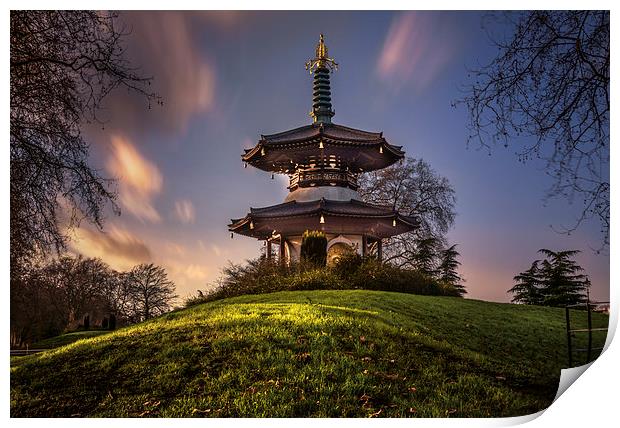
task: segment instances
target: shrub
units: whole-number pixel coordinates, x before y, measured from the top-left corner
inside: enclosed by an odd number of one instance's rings
[[[302,237],[302,241],[300,255],[301,261],[306,261],[320,267],[326,266],[327,254],[327,239],[324,233],[320,231],[305,231]]]
[[[446,295],[437,281],[416,270],[406,269],[400,268],[387,263],[383,263],[375,259],[369,259],[364,261],[350,278],[353,288],[377,290],[429,295]]]
[[[361,289],[428,295],[459,296],[458,290],[450,284],[438,281],[416,270],[404,269],[370,258],[363,260],[358,254],[347,254],[337,260],[333,267],[318,267],[312,262],[306,260],[286,266],[282,266],[275,262],[264,257],[247,261],[246,264],[229,264],[223,271],[222,276],[212,290],[204,293],[199,291],[197,296],[190,296],[184,303],[185,307],[220,299],[250,294],[262,294],[280,291]]]
[[[345,289],[346,285],[342,279],[335,272],[330,269],[320,268],[314,268],[316,269],[304,270],[302,269],[287,278],[288,283],[286,287],[287,290],[307,290],[330,289]]]
[[[345,279],[355,274],[355,273],[363,263],[363,259],[361,255],[356,252],[352,247],[351,250],[344,252],[337,257],[334,261],[332,267],[333,270],[338,273],[338,275]]]

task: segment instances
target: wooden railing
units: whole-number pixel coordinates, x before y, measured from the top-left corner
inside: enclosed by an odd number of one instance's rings
[[[317,169],[315,170],[311,170],[299,171],[291,175],[289,186],[288,188],[292,191],[299,187],[309,187],[313,185],[317,186],[324,185],[336,185],[353,188],[355,191],[358,187],[356,175],[347,171],[323,169]]]

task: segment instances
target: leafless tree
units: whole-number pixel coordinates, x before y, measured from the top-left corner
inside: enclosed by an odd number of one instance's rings
[[[517,158],[523,162],[534,159],[546,161],[547,172],[552,178],[552,186],[548,189],[546,197],[564,197],[570,202],[577,200],[583,201],[583,209],[573,225],[562,227],[561,232],[570,233],[591,217],[599,220],[603,237],[601,248],[609,246],[609,194],[610,30],[609,11],[532,11],[489,15],[487,19],[494,18],[512,30],[508,38],[490,36],[500,52],[488,65],[472,70],[470,75],[476,81],[466,88],[466,95],[455,104],[464,103],[469,110],[471,135],[469,139],[488,149],[499,143],[505,146],[517,146]],[[494,21],[485,20],[485,28],[490,29]]]
[[[49,287],[55,289],[56,293],[52,293],[55,306],[64,308],[66,312],[64,317],[69,325],[75,327],[80,323],[84,315],[90,312],[102,312],[106,310],[108,297],[104,292],[107,283],[111,280],[112,272],[108,265],[100,259],[94,258],[72,257],[66,255],[54,260],[44,267],[43,272]]]
[[[455,208],[456,199],[454,190],[446,177],[441,176],[434,171],[426,161],[408,158],[403,162],[384,169],[362,175],[359,180],[359,192],[362,198],[366,202],[392,207],[402,214],[416,217],[420,222],[420,226],[418,230],[393,237],[385,240],[383,246],[384,260],[402,267],[415,267],[418,250],[416,244],[420,240],[432,238],[441,246],[445,243],[445,235],[453,223],[456,215]]]
[[[169,311],[174,300],[178,297],[175,293],[175,286],[173,282],[168,279],[165,269],[150,262],[150,264],[142,264],[135,267],[128,273],[129,277],[131,294],[136,313],[140,322]]]
[[[136,312],[136,305],[132,298],[132,294],[130,276],[128,272],[123,272],[111,271],[111,275],[103,286],[103,292],[105,293],[107,306],[107,312],[115,317],[120,324],[129,324],[137,321],[135,314]]]
[[[11,343],[18,346],[25,342],[56,335],[67,329],[72,329],[80,326],[86,314],[102,317],[110,312],[110,304],[111,296],[109,292],[116,273],[106,264],[99,259],[76,257],[64,255],[57,259],[43,260],[31,265],[27,271],[18,278],[12,279],[11,290]]]
[[[115,200],[115,189],[112,181],[104,177],[88,164],[89,147],[82,135],[80,127],[86,122],[103,123],[98,116],[102,101],[113,89],[121,87],[141,94],[150,106],[151,101],[159,101],[158,97],[147,89],[151,78],[141,76],[125,57],[124,38],[130,33],[121,26],[115,13],[86,11],[11,11],[10,18],[10,179],[11,263],[17,265],[30,250],[46,251],[64,249],[67,238],[64,226],[73,227],[83,218],[102,228],[104,205]],[[61,216],[65,208],[70,212],[66,219]]]

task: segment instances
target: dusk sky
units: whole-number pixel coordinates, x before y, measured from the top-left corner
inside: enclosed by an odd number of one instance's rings
[[[469,298],[509,302],[513,276],[528,268],[541,248],[583,250],[577,259],[591,279],[593,299],[609,300],[609,255],[595,253],[602,240],[597,222],[589,222],[569,236],[553,231],[574,223],[582,201],[550,200],[545,205],[544,196],[552,180],[544,173],[544,162],[518,163],[514,147],[495,146],[491,155],[475,146],[467,147],[467,110],[462,106],[454,108],[451,103],[461,96],[460,89],[469,82],[467,68],[486,63],[497,53],[481,27],[482,14],[474,12],[149,12],[121,13],[121,20],[133,29],[127,38],[128,58],[154,79],[152,86],[163,98],[165,105],[148,108],[141,97],[117,90],[105,102],[106,127],[90,126],[84,134],[91,145],[91,163],[108,176],[117,177],[121,217],[109,212],[103,234],[83,223],[71,247],[86,256],[101,257],[114,268],[124,270],[147,260],[165,266],[181,297],[209,288],[228,260],[238,262],[258,256],[261,242],[237,235],[232,240],[226,226],[232,218],[242,218],[250,208],[282,203],[287,193],[285,176],[270,180],[270,174],[249,167],[245,170],[239,157],[244,149],[254,146],[262,134],[275,133],[311,123],[310,116],[312,79],[303,66],[312,56],[320,33],[324,33],[329,53],[340,65],[331,78],[334,123],[374,132],[382,131],[389,143],[402,146],[408,156],[424,159],[440,174],[448,178],[456,191],[458,216],[448,236],[450,243],[457,243]]]

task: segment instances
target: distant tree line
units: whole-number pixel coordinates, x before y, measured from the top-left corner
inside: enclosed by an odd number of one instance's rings
[[[126,272],[116,271],[98,258],[75,257],[64,255],[57,259],[34,264],[20,278],[12,278],[11,297],[11,346],[19,346],[67,331],[94,328],[113,329],[117,327],[146,320],[170,310],[172,302],[176,297],[174,283],[168,279],[164,269],[151,263],[138,265]]]

